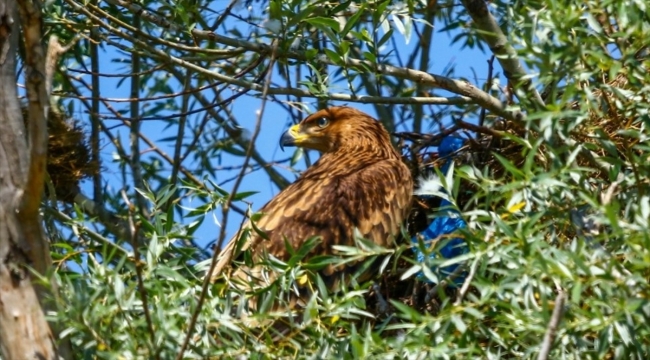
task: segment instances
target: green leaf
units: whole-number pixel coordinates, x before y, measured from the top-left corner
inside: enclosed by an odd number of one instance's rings
[[[343,61],[340,55],[334,51],[330,49],[325,48],[324,51],[327,56],[333,63],[337,65],[342,66],[344,65]]]
[[[393,30],[392,28],[382,36],[376,46],[376,47],[380,47],[387,43],[392,37],[393,35]]]
[[[291,158],[290,162],[290,166],[295,166],[300,159],[301,159],[304,154],[304,152],[303,148],[297,148],[294,152]]]
[[[331,29],[338,33],[340,30],[340,24],[337,20],[329,18],[321,17],[312,17],[314,18],[309,18],[304,20],[304,22],[306,22],[312,25],[322,29],[322,28],[326,27]]]
[[[524,173],[515,166],[511,161],[504,157],[496,153],[492,153],[498,161],[503,165],[506,170],[507,171],[515,176],[515,178],[521,179],[525,178],[525,177]]]
[[[343,29],[340,34],[339,34],[341,38],[345,38],[352,28],[357,24],[359,19],[364,12],[365,7],[366,3],[360,3],[360,8],[356,10],[356,11],[347,21]]]
[[[452,315],[451,320],[456,328],[461,334],[466,332],[465,331],[467,330],[467,326],[466,325],[460,316],[456,315]]]
[[[248,191],[246,192],[241,192],[236,194],[233,198],[234,201],[239,201],[256,194],[260,192],[256,191]]]

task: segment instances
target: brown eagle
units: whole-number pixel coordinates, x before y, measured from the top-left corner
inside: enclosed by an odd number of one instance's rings
[[[251,249],[254,260],[266,252],[284,261],[288,258],[285,240],[296,250],[310,237],[319,236],[322,240],[309,255],[332,255],[332,245],[355,245],[355,234],[383,246],[390,246],[409,210],[413,188],[411,173],[391,144],[389,135],[380,122],[365,113],[349,107],[332,107],[315,113],[289,129],[281,138],[280,146],[295,146],[317,150],[322,154],[319,160],[305,171],[297,180],[278,194],[261,209],[262,217],[254,224],[267,235],[265,239],[252,230],[245,243],[237,245],[237,236],[229,242],[219,256],[212,277],[213,282],[243,250]],[[330,279],[345,269],[331,265],[321,271],[321,275]],[[234,274],[238,277],[255,277],[253,270],[239,268]],[[250,220],[243,228],[251,228]]]

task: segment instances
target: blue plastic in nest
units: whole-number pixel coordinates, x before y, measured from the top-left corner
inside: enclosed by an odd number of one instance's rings
[[[442,258],[449,259],[462,255],[468,252],[468,248],[466,242],[462,238],[447,236],[466,226],[465,222],[457,211],[451,208],[452,204],[448,200],[443,198],[440,204],[440,211],[425,230],[419,233],[426,247],[430,245],[431,241],[437,240],[446,242],[442,249],[436,252],[425,254],[418,245],[418,240],[417,236],[411,239],[414,244],[413,248],[416,258],[420,262],[425,262],[427,255],[429,259],[435,259],[439,254]],[[464,144],[465,140],[461,138],[452,136],[446,136],[441,142],[438,148],[438,154],[441,159],[445,159],[441,169],[442,174],[446,175],[455,154]],[[446,278],[456,270],[462,263],[457,263],[442,268],[432,267],[431,270],[437,275],[440,280]],[[466,273],[462,273],[449,283],[453,286],[461,285],[464,281],[466,277]],[[432,282],[420,272],[417,276],[421,280],[427,282]]]

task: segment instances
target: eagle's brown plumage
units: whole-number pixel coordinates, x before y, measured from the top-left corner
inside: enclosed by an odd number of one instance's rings
[[[252,232],[247,242],[241,246],[241,251],[250,248],[256,257],[265,252],[283,260],[287,259],[285,237],[296,250],[309,238],[316,235],[321,237],[321,243],[313,250],[313,254],[332,254],[332,245],[353,245],[355,227],[364,238],[388,247],[399,230],[409,211],[413,184],[410,172],[391,143],[388,133],[380,123],[368,115],[350,107],[333,107],[317,112],[291,128],[282,138],[282,144],[319,150],[322,154],[319,160],[309,168],[292,184],[283,190],[260,210],[262,216],[255,225],[267,234],[267,240]],[[240,254],[232,254],[237,242],[233,238],[220,255],[212,276],[213,280]],[[330,265],[321,272],[328,277],[339,270]],[[244,228],[251,227],[249,222]]]

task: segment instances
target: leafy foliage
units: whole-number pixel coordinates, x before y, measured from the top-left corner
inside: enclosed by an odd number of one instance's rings
[[[205,1],[83,2],[64,0],[47,3],[45,30],[66,42],[78,41],[64,56],[54,80],[53,101],[87,126],[93,160],[104,169],[70,196],[43,204],[59,283],[58,312],[50,316],[64,329],[60,335],[71,341],[79,358],[137,358],[281,357],[537,358],[550,331],[551,358],[647,358],[650,354],[650,287],[650,151],[649,140],[648,5],[642,1],[492,1],[481,14],[482,1],[403,1],[338,2],[289,0],[213,2]],[[266,112],[287,113],[286,124],[304,117],[300,111],[336,102],[367,103],[390,132],[398,132],[398,144],[417,175],[436,164],[435,147],[442,134],[455,133],[473,139],[457,160],[453,183],[444,184],[468,225],[463,235],[471,252],[455,259],[436,258],[424,265],[413,260],[408,240],[389,250],[369,244],[340,248],[341,257],[304,259],[307,247],[286,262],[268,258],[268,270],[278,276],[246,295],[227,282],[203,284],[214,248],[228,240],[227,233],[249,208],[260,208],[235,178],[253,179],[260,189],[268,182],[281,189],[290,182],[282,166],[298,172],[314,160],[301,152],[273,162],[266,145],[254,141],[260,130],[239,122],[233,107],[245,101],[274,107]],[[375,284],[352,281],[340,293],[327,290],[317,272],[325,262],[362,259],[379,261],[382,271]],[[426,78],[447,48],[440,43],[451,43],[457,57],[476,57],[472,65],[489,60],[488,72],[469,74],[450,65],[433,80]],[[451,288],[428,269],[460,262],[469,274],[463,288]],[[281,307],[306,288],[313,294],[300,317]],[[436,208],[430,204],[417,210],[426,214],[404,231],[406,240]],[[196,238],[209,227],[215,244],[197,244]],[[555,306],[562,308],[557,329],[550,327]],[[438,287],[414,279],[422,270]],[[258,308],[247,315],[248,298],[257,298]],[[445,241],[436,241],[429,251],[439,252]],[[375,294],[382,294],[388,309],[383,309]],[[509,57],[491,53],[511,48]],[[497,29],[484,28],[491,18]],[[495,39],[502,47],[485,46]]]

